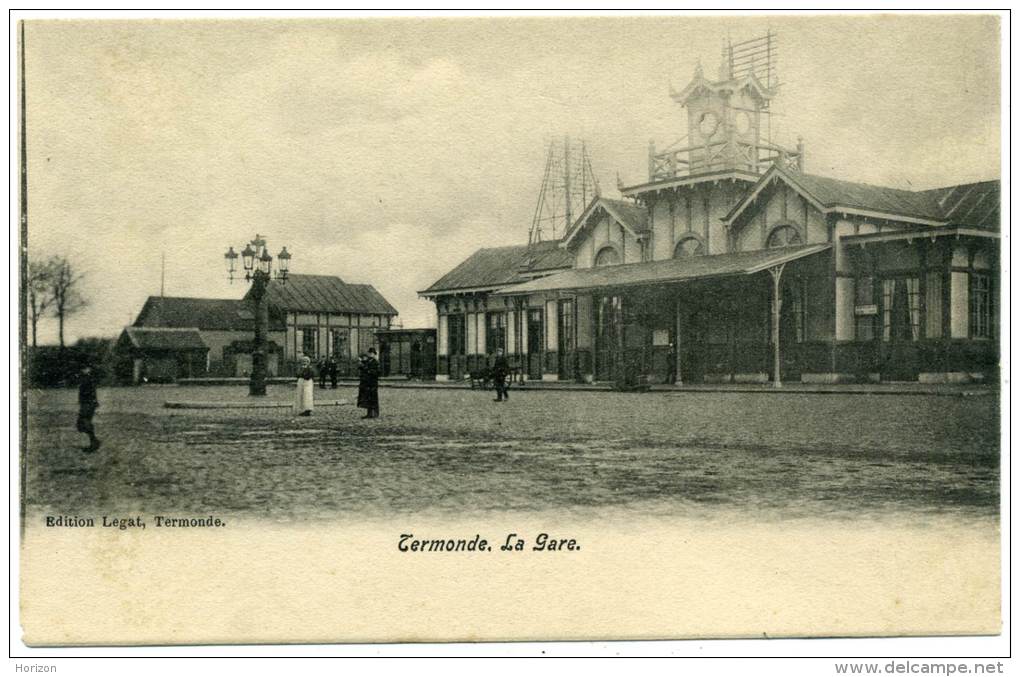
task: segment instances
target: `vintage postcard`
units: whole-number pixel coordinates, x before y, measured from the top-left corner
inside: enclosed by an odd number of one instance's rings
[[[1002,283],[1002,20],[998,14],[831,15],[695,15],[26,20],[18,25],[22,270],[20,622],[28,646],[995,635],[1002,631],[1000,365],[1009,316]]]

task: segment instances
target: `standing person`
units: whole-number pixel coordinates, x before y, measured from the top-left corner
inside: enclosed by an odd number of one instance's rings
[[[376,348],[370,347],[367,353],[359,363],[359,380],[358,407],[366,409],[365,419],[379,417],[378,382],[380,371],[380,366],[376,356]]]
[[[311,367],[311,359],[307,356],[302,356],[296,386],[294,413],[300,416],[311,416],[314,405],[314,380],[315,374]]]
[[[334,356],[330,356],[328,360],[327,366],[331,387],[331,389],[337,389],[338,377],[338,365]]]
[[[499,402],[509,399],[509,386],[507,377],[509,373],[509,365],[502,348],[497,348],[495,354],[492,370],[492,377],[497,396],[494,401]]]
[[[321,358],[317,363],[317,367],[319,372],[320,388],[325,389],[326,385],[327,371],[327,362],[326,358]]]
[[[100,449],[101,441],[96,437],[94,425],[92,420],[99,405],[97,394],[97,385],[95,376],[90,365],[86,364],[81,369],[78,394],[79,410],[77,421],[77,430],[88,435],[89,439],[89,446],[81,448],[83,452],[90,453]]]

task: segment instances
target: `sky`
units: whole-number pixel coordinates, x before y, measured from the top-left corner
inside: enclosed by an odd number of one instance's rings
[[[82,272],[89,305],[66,323],[66,337],[115,336],[135,318],[147,296],[160,294],[161,260],[165,256],[165,295],[239,299],[246,292],[244,281],[228,284],[222,253],[262,234],[274,254],[287,245],[293,272],[337,275],[346,281],[373,284],[398,310],[404,327],[436,326],[434,305],[416,295],[478,248],[527,243],[549,142],[567,135],[585,140],[604,194],[647,180],[648,141],[662,148],[685,136],[686,113],[668,94],[686,85],[700,59],[708,76],[717,72],[723,42],[754,38],[770,29],[778,33],[780,92],[774,102],[774,140],[789,146],[804,138],[807,172],[869,183],[919,189],[1000,177],[1000,25],[994,16],[910,15],[701,17],[695,16],[185,21],[33,21],[25,28],[30,258],[64,255]],[[40,322],[39,343],[56,342],[56,320]]]

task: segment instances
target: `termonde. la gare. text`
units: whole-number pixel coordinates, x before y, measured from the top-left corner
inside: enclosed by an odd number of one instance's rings
[[[494,544],[477,534],[472,538],[433,538],[417,537],[412,533],[399,535],[398,548],[399,552],[492,552]],[[540,551],[545,552],[580,551],[582,546],[573,538],[555,538],[544,532],[531,539],[514,533],[507,534],[502,543],[498,544],[496,552]]]

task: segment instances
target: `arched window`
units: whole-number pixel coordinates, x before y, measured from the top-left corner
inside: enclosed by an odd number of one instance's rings
[[[704,253],[704,247],[702,241],[698,238],[694,236],[687,236],[678,241],[674,249],[673,258],[679,258],[700,255]]]
[[[617,265],[621,263],[619,252],[613,246],[606,246],[599,250],[595,258],[594,265],[597,267]]]
[[[766,248],[782,247],[802,244],[802,239],[797,229],[791,225],[781,225],[774,228],[767,239]]]

